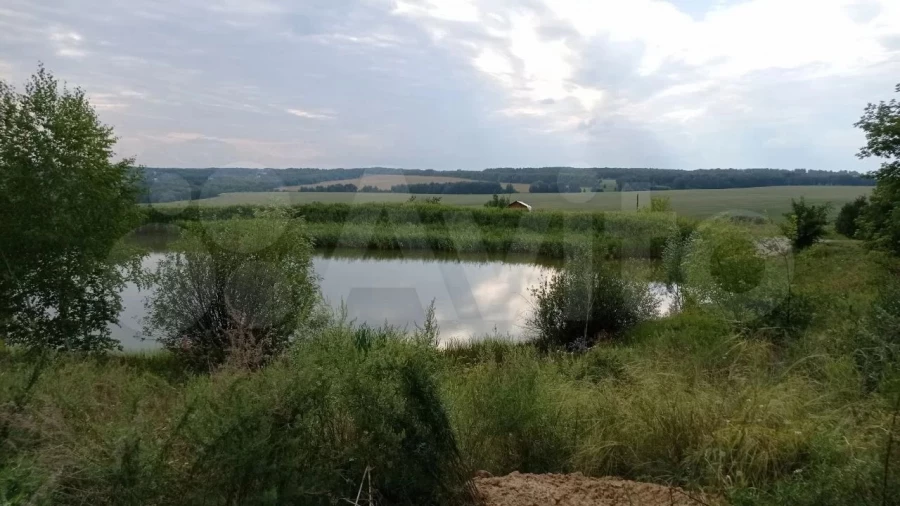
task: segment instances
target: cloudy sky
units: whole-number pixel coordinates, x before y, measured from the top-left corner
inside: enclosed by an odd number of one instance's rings
[[[786,167],[867,170],[878,164],[853,157],[864,137],[852,127],[866,102],[889,98],[900,77],[900,0],[241,0],[4,0],[0,6],[0,78],[20,85],[41,61],[61,79],[84,88],[102,117],[121,136],[118,152],[151,166],[349,167],[374,165],[440,169],[558,165],[690,168],[715,167]]]

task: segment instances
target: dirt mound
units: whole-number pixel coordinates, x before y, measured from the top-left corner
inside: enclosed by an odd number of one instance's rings
[[[485,506],[598,506],[617,505],[640,506],[694,506],[718,504],[717,502],[700,495],[686,492],[681,489],[654,484],[622,480],[611,478],[588,478],[579,473],[566,475],[552,474],[521,474],[517,472],[501,477],[491,477],[486,473],[480,471],[475,479],[476,487],[483,498]]]

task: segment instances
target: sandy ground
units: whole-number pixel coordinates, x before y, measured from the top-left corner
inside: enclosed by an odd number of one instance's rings
[[[501,477],[493,477],[481,471],[475,479],[475,484],[484,501],[485,506],[597,506],[618,505],[641,506],[695,506],[721,504],[707,497],[660,485],[608,478],[589,478],[577,473],[568,475],[548,474],[521,474],[517,472]]]

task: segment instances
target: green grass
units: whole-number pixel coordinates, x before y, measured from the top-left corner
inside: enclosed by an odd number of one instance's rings
[[[706,218],[724,212],[753,213],[765,215],[777,220],[784,213],[789,211],[791,198],[805,197],[809,203],[816,204],[831,202],[834,206],[834,214],[845,203],[872,192],[870,187],[844,186],[787,186],[781,187],[711,190],[676,190],[660,192],[614,192],[563,194],[516,194],[512,196],[533,205],[535,210],[628,211],[635,209],[639,197],[642,205],[649,204],[650,196],[657,195],[670,198],[673,209],[680,215],[698,218]],[[405,194],[325,193],[275,192],[255,193],[226,193],[213,198],[196,201],[203,206],[260,205],[291,205],[315,202],[332,203],[394,203],[407,201],[409,196]],[[442,203],[470,207],[481,207],[490,196],[481,195],[441,195]],[[159,205],[163,207],[185,207],[185,201]],[[423,195],[420,200],[431,196]]]
[[[818,245],[794,257],[797,289],[816,295],[815,324],[790,342],[772,342],[763,334],[736,332],[731,322],[700,307],[640,325],[619,342],[602,344],[582,354],[541,353],[530,344],[493,340],[459,343],[437,350],[418,337],[390,330],[356,329],[338,323],[306,332],[283,359],[253,372],[226,367],[208,375],[186,373],[169,354],[98,357],[59,354],[44,364],[16,350],[0,350],[0,504],[330,504],[354,500],[368,468],[376,501],[383,504],[463,504],[471,497],[467,477],[480,468],[495,474],[511,472],[580,472],[594,476],[612,475],[712,492],[740,505],[799,504],[881,504],[899,491],[900,452],[885,460],[893,413],[890,383],[866,391],[855,355],[858,337],[889,266],[897,263],[850,241]]]
[[[559,259],[576,251],[590,250],[602,257],[623,258],[660,258],[666,240],[676,233],[686,234],[695,226],[694,220],[679,219],[672,213],[626,212],[576,212],[548,211],[527,214],[517,210],[415,203],[397,204],[368,204],[312,203],[290,207],[288,215],[305,220],[306,228],[317,248],[398,251],[428,251],[436,253],[512,255],[521,254]],[[223,207],[193,207],[181,214],[150,213],[145,217],[151,224],[190,220],[253,219],[262,209],[252,206],[227,206]]]

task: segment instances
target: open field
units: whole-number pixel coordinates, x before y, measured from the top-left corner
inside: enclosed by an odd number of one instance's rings
[[[347,179],[295,186],[286,186],[279,189],[282,191],[296,191],[300,188],[309,188],[319,186],[330,186],[342,184],[353,184],[360,188],[367,186],[374,186],[382,190],[390,190],[394,185],[413,184],[440,183],[465,183],[475,181],[456,177],[403,175],[375,174],[372,175],[365,175],[359,178]],[[514,188],[519,192],[528,192],[529,184],[513,184]],[[501,183],[504,187],[507,183]]]
[[[724,212],[756,213],[778,219],[790,209],[790,199],[804,197],[808,202],[816,204],[831,202],[833,206],[833,214],[845,203],[871,192],[871,187],[847,186],[784,186],[775,187],[711,190],[677,190],[658,192],[629,192],[554,194],[515,194],[512,198],[522,200],[534,206],[535,210],[547,209],[589,211],[611,211],[634,210],[639,199],[642,206],[650,202],[651,195],[671,198],[672,207],[678,214],[702,219]],[[214,198],[196,201],[202,206],[257,205],[291,205],[315,202],[332,203],[382,203],[403,202],[409,199],[408,194],[264,192],[228,193]],[[445,204],[480,207],[489,199],[487,195],[439,195]],[[161,206],[184,206],[187,202],[161,204]],[[420,195],[420,200],[432,195]]]
[[[282,187],[281,191],[290,191],[305,187],[328,186],[343,184],[353,184],[360,188],[364,186],[374,186],[380,189],[390,190],[393,185],[410,184],[435,183],[450,183],[471,182],[471,180],[455,177],[402,175],[374,174],[372,175],[365,175],[359,178],[346,179],[303,185]]]

